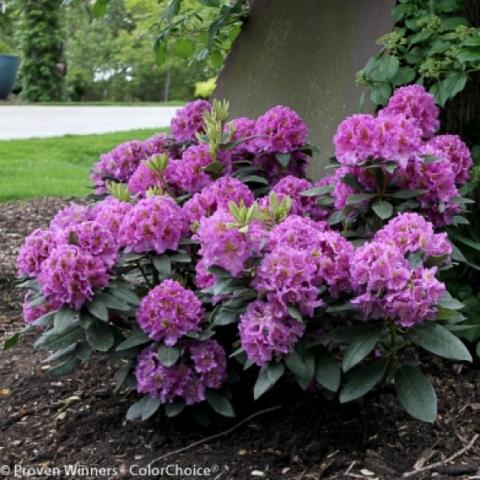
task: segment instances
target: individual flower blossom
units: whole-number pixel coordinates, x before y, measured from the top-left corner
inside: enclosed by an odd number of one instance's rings
[[[128,182],[128,189],[132,194],[139,195],[143,196],[149,188],[161,187],[162,184],[162,180],[159,174],[150,168],[148,166],[145,162],[141,162],[133,174],[130,178]]]
[[[211,106],[209,102],[204,100],[197,100],[187,104],[184,108],[178,109],[174,117],[171,122],[171,128],[173,136],[177,142],[181,143],[195,141],[197,133],[202,133],[204,129],[204,113],[210,110]]]
[[[377,156],[386,161],[392,161],[397,163],[400,167],[405,168],[411,159],[415,159],[422,144],[422,133],[421,129],[417,127],[415,121],[400,114],[396,115],[381,115],[376,118]]]
[[[208,269],[207,262],[202,258],[196,263],[195,268],[196,275],[195,276],[195,284],[197,288],[203,289],[207,289],[215,284],[215,275],[209,272]]]
[[[197,193],[188,201],[184,204],[183,208],[187,215],[191,223],[198,221],[203,217],[212,215],[219,209],[227,210],[229,202],[232,201],[239,205],[242,201],[247,208],[254,202],[254,198],[253,194],[247,185],[235,178],[226,176],[218,179]]]
[[[111,180],[122,183],[127,182],[142,160],[146,159],[150,154],[144,142],[137,140],[133,140],[119,145],[109,152],[100,156],[100,161],[95,164],[92,172],[91,177],[95,184],[97,193],[105,193],[105,180]]]
[[[390,98],[386,107],[380,111],[380,115],[386,114],[391,115],[401,114],[414,120],[416,124],[422,131],[425,138],[431,138],[439,127],[439,110],[435,103],[434,97],[426,91],[424,87],[420,85],[410,85],[398,88]]]
[[[262,366],[273,360],[278,360],[292,351],[295,345],[304,333],[305,328],[305,324],[298,321],[286,314],[279,316],[274,312],[270,303],[259,300],[257,300],[249,304],[246,312],[241,315],[239,325],[240,340],[249,360],[255,362],[258,366]]]
[[[122,223],[125,216],[133,207],[130,203],[119,200],[113,196],[109,196],[95,205],[92,210],[92,218],[109,229],[116,238],[118,234]]]
[[[155,346],[151,346],[146,348],[140,353],[135,371],[135,375],[137,384],[137,392],[149,395],[152,398],[159,399],[162,404],[167,404],[172,402],[177,399],[183,399],[188,406],[205,400],[205,388],[200,379],[191,367],[184,362],[178,362],[170,367],[166,367],[159,361]]]
[[[39,274],[42,264],[48,257],[53,248],[56,246],[56,237],[55,233],[49,230],[36,229],[26,238],[22,246],[21,246],[17,260],[17,267],[20,274],[29,277],[35,277]]]
[[[336,158],[343,166],[355,166],[376,157],[378,145],[376,118],[369,114],[355,114],[343,120],[338,126],[333,140]]]
[[[77,245],[60,245],[53,250],[45,262],[43,262],[38,280],[45,297],[51,301],[65,304],[77,310],[88,300],[94,296],[94,289],[107,287],[109,279],[106,266],[101,259],[81,250]]]
[[[441,227],[451,223],[451,218],[453,214],[460,212],[460,206],[454,202],[459,194],[455,182],[455,175],[453,172],[451,164],[445,160],[441,160],[430,162],[426,162],[418,160],[409,164],[407,168],[408,188],[423,190],[425,192],[418,196],[422,212],[436,227]]]
[[[137,321],[142,330],[153,340],[158,341],[163,341],[168,346],[172,346],[176,344],[179,338],[191,331],[199,331],[204,312],[200,301],[191,290],[185,288],[176,281],[167,279],[151,290],[141,301],[137,314]]]
[[[175,178],[178,185],[183,191],[190,193],[196,193],[212,183],[213,179],[204,169],[215,161],[210,154],[208,144],[201,144],[191,146],[185,150],[181,158],[178,162],[175,169]],[[219,152],[218,157],[218,161],[224,165],[224,174],[228,173],[230,169],[230,155],[225,152]]]
[[[166,133],[158,133],[144,141],[144,145],[148,156],[157,155],[165,152],[169,150],[171,141]]]
[[[205,267],[217,266],[222,268],[229,272],[232,276],[237,276],[244,271],[247,260],[251,258],[252,253],[249,247],[247,236],[236,228],[230,228],[229,223],[236,222],[231,214],[223,210],[218,210],[215,214],[210,217],[203,217],[200,222],[200,225],[196,233],[195,237],[199,242],[201,247],[199,252],[203,259]]]
[[[449,163],[455,176],[455,183],[461,185],[467,182],[469,178],[469,172],[473,162],[471,154],[466,144],[462,141],[458,135],[439,135],[434,137],[428,142],[427,142],[422,150],[422,154],[429,155],[442,159]]]
[[[437,311],[436,305],[445,292],[445,286],[435,278],[436,268],[427,269],[421,266],[416,268],[411,267],[401,250],[392,244],[376,241],[372,241],[359,248],[352,257],[350,269],[352,277],[352,283],[358,295],[351,300],[351,304],[364,314],[365,318],[374,319],[390,318],[400,325],[406,327],[431,319]]]
[[[447,233],[434,233],[433,225],[417,213],[402,213],[391,220],[380,230],[375,235],[374,240],[381,242],[392,244],[399,248],[404,255],[421,250],[425,253],[426,258],[433,256],[444,256],[449,257],[452,251],[452,247],[448,240]]]
[[[126,214],[121,225],[119,234],[120,238],[120,245],[124,246],[127,250],[139,253],[143,252],[154,251],[161,254],[168,250],[176,250],[182,235],[186,232],[187,224],[183,211],[170,197],[162,196],[152,196],[141,200],[130,210]]]
[[[226,125],[226,129],[227,133],[231,129],[233,129],[233,134],[230,142],[239,143],[229,151],[233,155],[239,156],[253,154],[257,153],[258,149],[256,138],[251,138],[256,136],[255,128],[256,124],[255,120],[245,117],[240,117],[234,119]]]
[[[117,258],[118,251],[118,247],[116,239],[113,233],[105,226],[97,221],[88,221],[73,226],[67,227],[60,235],[56,245],[65,244],[71,244],[79,246],[82,251],[90,254],[101,259],[109,269],[113,266]]]
[[[272,108],[257,119],[255,127],[255,132],[259,137],[255,142],[262,151],[270,153],[286,153],[291,152],[305,145],[308,134],[308,129],[305,123],[297,113],[288,107],[278,105]]]
[[[87,206],[77,204],[72,201],[69,206],[59,210],[53,218],[50,223],[50,228],[53,230],[61,230],[70,226],[90,220],[92,215],[90,208]]]
[[[301,195],[301,193],[314,187],[308,180],[292,176],[286,176],[276,183],[272,190],[277,196],[280,201],[287,196],[291,199],[290,215],[306,215],[315,220],[325,219],[330,214],[326,210],[320,207],[316,202],[316,198]],[[268,195],[260,201],[260,206],[264,206],[268,205]]]
[[[286,219],[274,227],[270,233],[267,245],[267,249],[271,251],[278,247],[287,246],[298,249],[306,250],[312,247],[312,239],[316,238],[317,234],[324,231],[328,228],[327,222],[319,221],[315,221],[307,217],[303,217],[298,215],[289,215]]]
[[[279,316],[285,315],[290,304],[295,304],[304,315],[313,316],[315,309],[323,303],[319,296],[319,291],[316,281],[317,266],[312,262],[308,252],[281,245],[265,256],[257,268],[252,285],[258,292],[267,296],[268,301],[272,306],[272,311]]]
[[[219,389],[223,384],[226,378],[226,367],[227,361],[225,351],[217,341],[213,340],[208,340],[199,342],[189,342],[187,348],[190,357],[192,361],[195,372],[200,376],[200,381],[205,387],[210,388]]]
[[[30,296],[31,295],[27,294],[22,305],[23,315],[24,320],[27,325],[30,325],[34,322],[41,317],[57,310],[61,307],[61,303],[57,302],[47,301],[39,305],[33,306],[30,301]]]
[[[297,177],[304,177],[306,173],[306,169],[308,162],[308,157],[304,152],[296,151],[290,154],[290,158],[286,167],[282,166],[275,154],[267,153],[260,154],[255,156],[253,162],[254,166],[262,170],[270,185],[274,185],[285,176],[291,175]]]

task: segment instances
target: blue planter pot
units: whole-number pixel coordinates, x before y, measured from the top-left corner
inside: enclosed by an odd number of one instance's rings
[[[5,99],[8,97],[12,90],[16,79],[18,68],[20,62],[19,57],[14,55],[10,55],[0,54],[0,99]]]

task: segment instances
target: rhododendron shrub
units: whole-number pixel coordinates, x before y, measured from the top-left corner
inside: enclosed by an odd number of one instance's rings
[[[197,415],[207,402],[218,414],[234,416],[236,395],[251,387],[255,400],[281,380],[294,381],[304,390],[322,392],[343,402],[356,400],[374,388],[394,383],[400,403],[415,417],[433,422],[436,412],[435,394],[427,378],[419,370],[410,349],[405,356],[402,349],[413,345],[457,361],[470,361],[468,349],[451,333],[463,318],[458,311],[463,306],[449,295],[439,273],[453,264],[455,250],[439,227],[455,220],[462,207],[457,188],[467,179],[471,162],[468,150],[457,137],[435,136],[439,113],[428,95],[420,87],[399,90],[385,109],[376,115],[355,115],[342,123],[334,139],[339,166],[333,175],[314,184],[304,176],[311,148],[307,143],[308,128],[297,113],[286,107],[276,106],[257,119],[240,118],[227,122],[228,110],[226,103],[197,101],[179,110],[172,123],[172,136],[158,135],[144,142],[135,141],[123,144],[103,156],[91,173],[100,200],[89,206],[72,204],[58,213],[47,230],[36,230],[26,239],[17,259],[21,286],[27,290],[23,306],[27,330],[39,332],[35,346],[51,352],[52,375],[66,374],[96,353],[108,355],[116,369],[117,390],[135,390],[140,397],[130,408],[127,417],[147,419],[161,407],[167,416],[178,415],[186,408]]]

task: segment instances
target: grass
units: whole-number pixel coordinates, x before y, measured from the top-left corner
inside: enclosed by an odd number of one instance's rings
[[[108,151],[118,144],[131,139],[146,139],[159,129],[143,129],[122,132],[94,135],[77,136],[73,135],[43,139],[13,140],[0,141],[0,202],[11,200],[46,196],[63,197],[81,196],[89,194],[92,190],[87,187],[91,185],[88,174],[91,167],[98,159],[100,154]]]

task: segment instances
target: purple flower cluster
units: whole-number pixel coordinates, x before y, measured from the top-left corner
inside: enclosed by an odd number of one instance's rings
[[[203,117],[204,113],[210,110],[211,106],[209,102],[204,100],[197,100],[187,104],[184,108],[178,109],[175,116],[171,122],[171,127],[172,133],[176,141],[180,143],[191,142],[195,140],[197,133],[202,133],[204,128],[204,122]]]
[[[128,250],[135,252],[143,252],[154,251],[159,254],[163,253],[167,250],[173,250],[177,249],[181,236],[187,231],[187,222],[183,211],[172,198],[164,196],[152,196],[141,200],[135,205],[126,214],[121,225],[119,234],[120,238],[120,244]]]
[[[210,155],[208,144],[200,144],[191,146],[185,150],[181,158],[177,164],[173,175],[177,183],[182,190],[189,193],[196,193],[212,183],[213,179],[205,170],[206,167],[213,163],[214,159]],[[228,173],[230,169],[230,157],[228,153],[221,152],[218,159],[225,167],[224,173]]]
[[[197,403],[205,399],[205,393],[207,388],[219,389],[225,381],[226,373],[226,354],[222,347],[213,339],[201,342],[189,342],[184,345],[184,352],[180,359],[171,367],[164,366],[159,359],[154,346],[148,347],[140,353],[135,373],[137,384],[137,391],[148,395],[153,398],[159,399],[164,405],[178,399],[183,399],[188,406]]]
[[[376,241],[394,245],[401,251],[403,255],[419,251],[423,251],[426,257],[444,257],[447,262],[452,251],[452,247],[448,240],[447,233],[434,233],[433,225],[417,213],[403,213],[392,219],[381,230],[377,232],[374,238]]]
[[[108,196],[102,201],[96,204],[92,209],[92,218],[106,227],[113,235],[117,236],[124,218],[129,211],[133,208],[131,204],[127,202],[121,201],[112,196]]]
[[[188,201],[184,204],[183,208],[191,223],[198,221],[203,217],[207,217],[213,214],[219,209],[228,210],[228,202],[232,201],[239,205],[242,200],[245,206],[250,206],[254,200],[253,192],[242,182],[232,177],[226,176],[220,178],[201,190],[201,192],[197,193]]]
[[[351,279],[356,295],[351,303],[369,319],[389,318],[405,328],[433,318],[437,311],[436,305],[446,291],[444,284],[434,278],[438,269],[421,266],[414,268],[405,257],[406,253],[418,250],[416,246],[436,254],[448,254],[449,250],[444,242],[445,238],[432,233],[428,236],[428,231],[433,232],[431,225],[426,225],[426,236],[421,236],[417,229],[422,224],[408,214],[404,214],[393,221],[378,233],[374,240],[357,249],[351,259],[350,265]]]
[[[68,244],[77,245],[82,251],[102,260],[107,268],[111,268],[114,264],[117,258],[118,248],[117,242],[113,233],[108,228],[98,221],[89,221],[68,227],[61,232],[58,237],[57,245]]]
[[[62,209],[57,212],[50,223],[50,230],[62,230],[66,228],[92,219],[91,214],[89,207],[72,202],[69,206]]]
[[[109,278],[106,265],[101,259],[92,255],[75,245],[61,245],[53,249],[48,258],[43,262],[38,279],[45,297],[54,303],[66,304],[77,311],[85,302],[93,297],[95,288],[102,288],[108,285]]]
[[[291,152],[305,145],[308,134],[308,129],[306,125],[297,113],[288,107],[278,105],[272,108],[257,119],[255,127],[255,132],[259,137],[256,142],[261,151],[269,153],[278,153],[276,152],[286,153]]]
[[[301,195],[304,191],[313,187],[312,183],[305,179],[289,175],[283,178],[275,184],[272,190],[277,196],[280,201],[287,196],[292,200],[289,214],[293,215],[308,216],[315,220],[319,220],[327,218],[330,213],[326,210],[321,208],[316,202],[315,197],[310,197]],[[267,196],[260,200],[260,206],[265,208],[268,204],[268,196]]]
[[[218,210],[211,216],[202,218],[195,237],[200,243],[201,248],[199,252],[202,257],[204,268],[207,269],[212,266],[217,266],[224,269],[234,276],[239,275],[245,269],[245,265],[248,259],[250,259],[253,253],[249,242],[248,235],[241,233],[238,229],[229,227],[229,223],[236,222],[231,214],[223,210]]]
[[[239,329],[241,344],[249,359],[261,366],[273,360],[279,360],[282,356],[291,352],[298,341],[303,334],[305,329],[305,324],[298,321],[286,314],[282,314],[278,315],[271,304],[260,300],[257,300],[249,304],[247,310],[240,318]]]
[[[426,91],[424,87],[420,85],[408,85],[410,86],[401,87],[397,89],[389,100],[388,104],[381,112],[385,114],[392,115],[402,114],[414,120],[416,124],[423,132],[423,137],[428,138],[432,137],[439,128],[439,110],[432,95]]]
[[[152,340],[159,341],[163,341],[168,346],[175,345],[179,338],[191,331],[198,331],[203,317],[203,311],[202,304],[191,290],[185,288],[176,281],[172,280],[164,280],[161,284],[152,289],[141,301],[137,314],[137,320],[139,325],[149,336]]]
[[[400,114],[392,115],[383,114],[376,117],[368,114],[358,114],[347,118],[340,124],[334,138],[335,151],[337,159],[343,166],[359,166],[370,160],[382,159],[395,162],[404,168],[410,159],[414,158],[420,149],[422,132],[413,119]]]
[[[105,180],[111,180],[119,182],[127,182],[142,160],[146,159],[150,154],[144,142],[137,140],[133,140],[119,145],[109,152],[100,156],[100,160],[94,167],[92,171],[92,177],[98,193],[103,193],[105,190]]]
[[[256,139],[256,130],[255,132],[256,120],[245,117],[240,117],[232,120],[227,126],[227,132],[231,129],[233,129],[233,134],[231,139],[232,143],[239,143],[229,151],[234,155],[241,156],[251,154],[256,154],[258,150]]]
[[[40,272],[42,264],[48,257],[53,249],[56,245],[56,236],[54,232],[47,230],[35,229],[25,240],[22,246],[21,246],[17,260],[17,266],[19,274],[30,277],[36,277]]]

